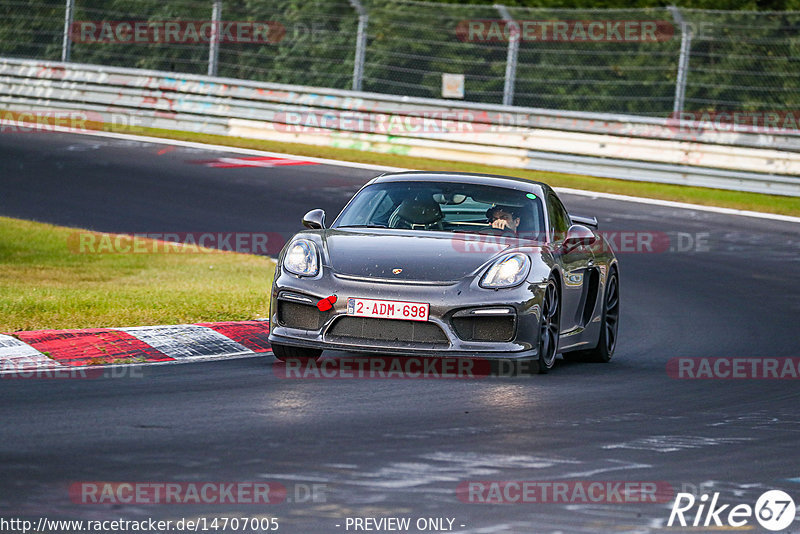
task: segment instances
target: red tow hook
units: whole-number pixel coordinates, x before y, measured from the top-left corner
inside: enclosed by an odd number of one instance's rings
[[[320,300],[317,304],[318,309],[323,312],[332,309],[333,305],[337,300],[337,295],[332,295],[328,297]]]

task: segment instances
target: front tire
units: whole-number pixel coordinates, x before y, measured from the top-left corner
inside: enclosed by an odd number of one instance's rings
[[[554,365],[557,352],[560,333],[560,295],[555,280],[551,278],[548,282],[542,302],[541,311],[539,333],[539,356],[537,361],[537,365],[539,374],[546,374]]]
[[[299,360],[302,362],[315,361],[321,356],[322,350],[318,349],[299,347],[277,344],[271,344],[271,345],[274,356],[279,360],[285,362],[288,360]]]

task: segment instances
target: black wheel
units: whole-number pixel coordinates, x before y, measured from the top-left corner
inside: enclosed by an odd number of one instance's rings
[[[539,337],[539,343],[538,372],[542,374],[546,373],[553,367],[557,352],[560,333],[560,296],[555,280],[551,278],[548,282],[542,302]]]
[[[593,349],[568,353],[564,355],[566,359],[577,361],[596,362],[604,363],[610,361],[616,348],[619,314],[619,285],[617,271],[612,271],[608,279],[603,304],[603,312],[600,335],[597,346]]]
[[[315,362],[320,356],[323,350],[308,348],[274,344],[271,345],[274,356],[280,361],[295,360],[299,360],[303,362],[314,360]]]

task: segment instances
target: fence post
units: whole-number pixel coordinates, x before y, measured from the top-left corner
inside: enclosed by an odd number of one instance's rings
[[[509,12],[506,6],[499,4],[493,5],[506,23],[508,28],[509,37],[503,97],[503,105],[509,106],[513,105],[515,82],[520,35],[520,28]]]
[[[209,49],[208,69],[206,73],[210,76],[217,76],[220,35],[220,27],[222,4],[222,0],[213,0],[212,15],[212,25]]]
[[[71,27],[73,22],[74,10],[74,0],[66,0],[65,17],[65,21],[62,46],[61,62],[69,62],[71,54]]]
[[[674,21],[680,26],[681,34],[681,41],[680,52],[676,82],[673,111],[673,116],[676,117],[684,110],[685,93],[689,67],[689,60],[692,36],[692,30],[683,17],[680,11],[676,6],[672,5],[667,7],[671,13]]]
[[[362,85],[367,37],[368,15],[366,10],[359,0],[349,0],[351,5],[358,14],[358,19],[357,38],[354,62],[353,80],[352,87],[353,91],[362,91]]]

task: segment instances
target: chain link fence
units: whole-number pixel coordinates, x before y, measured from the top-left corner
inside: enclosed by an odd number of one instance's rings
[[[553,9],[451,4],[402,0],[5,0],[0,7],[0,56],[43,59],[222,76],[250,80],[433,98],[443,98],[443,74],[451,75],[445,97],[480,103],[665,117],[677,111],[763,111],[800,109],[800,12],[709,11],[668,8],[638,9]]]

